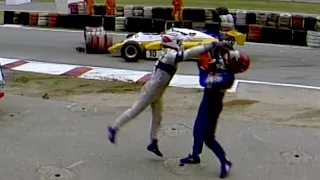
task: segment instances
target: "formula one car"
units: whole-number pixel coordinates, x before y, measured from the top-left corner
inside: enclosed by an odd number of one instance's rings
[[[142,58],[151,59],[156,59],[160,57],[162,52],[161,49],[161,34],[147,33],[140,32],[135,34],[129,34],[126,39],[118,43],[114,44],[108,48],[109,53],[112,53],[120,49],[121,56],[125,61],[130,62],[135,62]],[[207,31],[203,31],[203,32],[191,29],[181,28],[171,28],[163,33],[174,32],[182,33],[181,34],[187,38],[183,43],[183,47],[186,49],[205,43],[216,42],[221,41],[220,36],[214,33]],[[231,37],[224,40],[233,42],[233,45],[235,41],[239,45],[244,45],[246,37],[246,34],[239,33],[235,29],[226,33],[227,37]]]

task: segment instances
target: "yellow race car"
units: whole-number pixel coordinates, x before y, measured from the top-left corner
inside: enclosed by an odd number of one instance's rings
[[[128,35],[126,39],[120,42],[115,44],[108,48],[109,53],[112,53],[120,49],[121,56],[125,61],[130,62],[135,62],[143,58],[151,59],[155,59],[159,58],[162,52],[161,49],[161,34],[146,33],[141,32],[134,34]],[[187,38],[183,43],[183,47],[186,49],[205,43],[216,42],[223,40],[220,38],[209,32],[203,31],[204,32],[191,29],[181,28],[171,28],[163,33],[174,32],[182,33],[181,34]],[[246,40],[246,35],[236,31],[237,30],[233,30],[226,33],[228,39],[223,39],[229,41],[230,41],[233,45],[235,41],[238,45],[244,45]]]

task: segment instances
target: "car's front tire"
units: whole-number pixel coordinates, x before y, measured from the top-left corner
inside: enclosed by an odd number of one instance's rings
[[[121,51],[121,57],[127,62],[137,62],[142,56],[143,52],[139,44],[140,43],[138,43],[134,41],[128,41],[122,46]]]

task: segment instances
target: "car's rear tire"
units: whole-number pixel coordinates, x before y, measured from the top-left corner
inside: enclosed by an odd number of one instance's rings
[[[136,62],[142,57],[143,51],[138,43],[134,41],[128,41],[122,46],[121,51],[121,57],[127,62]]]

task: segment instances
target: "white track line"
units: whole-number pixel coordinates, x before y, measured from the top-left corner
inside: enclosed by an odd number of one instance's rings
[[[289,87],[300,88],[307,89],[320,90],[320,87],[316,86],[309,86],[305,85],[291,84],[277,83],[267,82],[259,81],[243,80],[238,80],[240,84],[241,83],[256,84],[264,85],[275,86]]]

